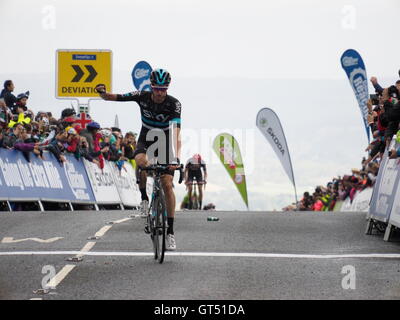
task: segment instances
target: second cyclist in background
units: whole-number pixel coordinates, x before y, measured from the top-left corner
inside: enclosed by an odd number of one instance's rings
[[[202,206],[203,194],[203,185],[206,184],[207,177],[207,173],[206,164],[202,159],[200,154],[196,154],[188,160],[185,166],[185,183],[188,187],[189,209],[193,208],[192,196],[193,188],[193,183],[195,179],[198,186],[199,194],[198,198],[199,202],[199,209],[201,210]],[[203,172],[204,174],[204,180],[203,177]]]

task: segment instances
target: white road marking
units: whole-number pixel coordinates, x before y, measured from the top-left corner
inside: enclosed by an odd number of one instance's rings
[[[89,242],[81,249],[80,254],[76,255],[76,258],[80,258],[82,257],[93,248],[96,243],[97,242]]]
[[[117,224],[122,223],[133,219],[131,218],[126,218],[110,222],[112,224],[103,227],[93,236],[99,238],[105,235],[106,232],[111,229],[114,224]]]
[[[63,239],[63,237],[56,237],[47,239],[33,238],[17,239],[13,240],[15,239],[12,237],[4,237],[1,242],[2,243],[17,243],[27,241],[33,241],[41,243],[50,243]]]
[[[30,298],[32,299],[28,299],[31,300],[43,300],[43,298]]]
[[[112,225],[108,226],[105,226],[98,231],[95,235],[95,237],[99,237],[99,238],[103,236],[104,236],[105,233],[112,228]]]
[[[76,266],[77,265],[65,265],[60,271],[59,273],[58,273],[48,282],[47,287],[52,288],[56,288],[62,281]]]
[[[122,223],[133,219],[131,218],[125,218],[120,220],[114,221],[112,222],[115,224],[117,224]]]
[[[334,259],[357,258],[373,258],[396,259],[400,259],[400,254],[383,253],[359,254],[289,254],[267,253],[235,253],[213,252],[166,252],[166,255],[170,256],[195,257],[220,257],[255,258],[278,258],[301,259]],[[0,256],[34,255],[77,255],[82,254],[82,251],[21,251],[1,252],[0,250]],[[151,256],[155,254],[152,252],[85,252],[84,255],[89,256]]]

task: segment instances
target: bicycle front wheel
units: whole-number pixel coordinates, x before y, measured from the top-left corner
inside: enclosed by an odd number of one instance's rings
[[[156,234],[154,239],[156,243],[155,242],[155,247],[157,251],[157,258],[155,259],[158,259],[159,263],[163,263],[166,247],[166,210],[165,201],[162,194],[161,193],[157,202],[157,209],[155,225],[156,225]]]

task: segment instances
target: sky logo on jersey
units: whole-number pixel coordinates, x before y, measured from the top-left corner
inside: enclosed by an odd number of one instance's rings
[[[132,80],[134,85],[137,90],[142,91],[151,91],[150,79],[150,75],[152,70],[152,67],[145,61],[139,61],[134,67],[132,71]]]
[[[370,139],[370,134],[367,117],[368,117],[368,111],[367,102],[369,97],[368,92],[368,82],[365,65],[359,53],[353,49],[349,49],[344,52],[341,58],[342,67],[345,71],[349,80],[351,86],[355,94],[362,116],[365,128],[367,134],[368,142]]]

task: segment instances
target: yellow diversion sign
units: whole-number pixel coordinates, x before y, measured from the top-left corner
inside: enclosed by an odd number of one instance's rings
[[[100,83],[105,84],[108,91],[112,91],[112,54],[111,50],[57,50],[56,55],[56,98],[80,97],[97,98],[100,96],[94,90],[96,85]]]

